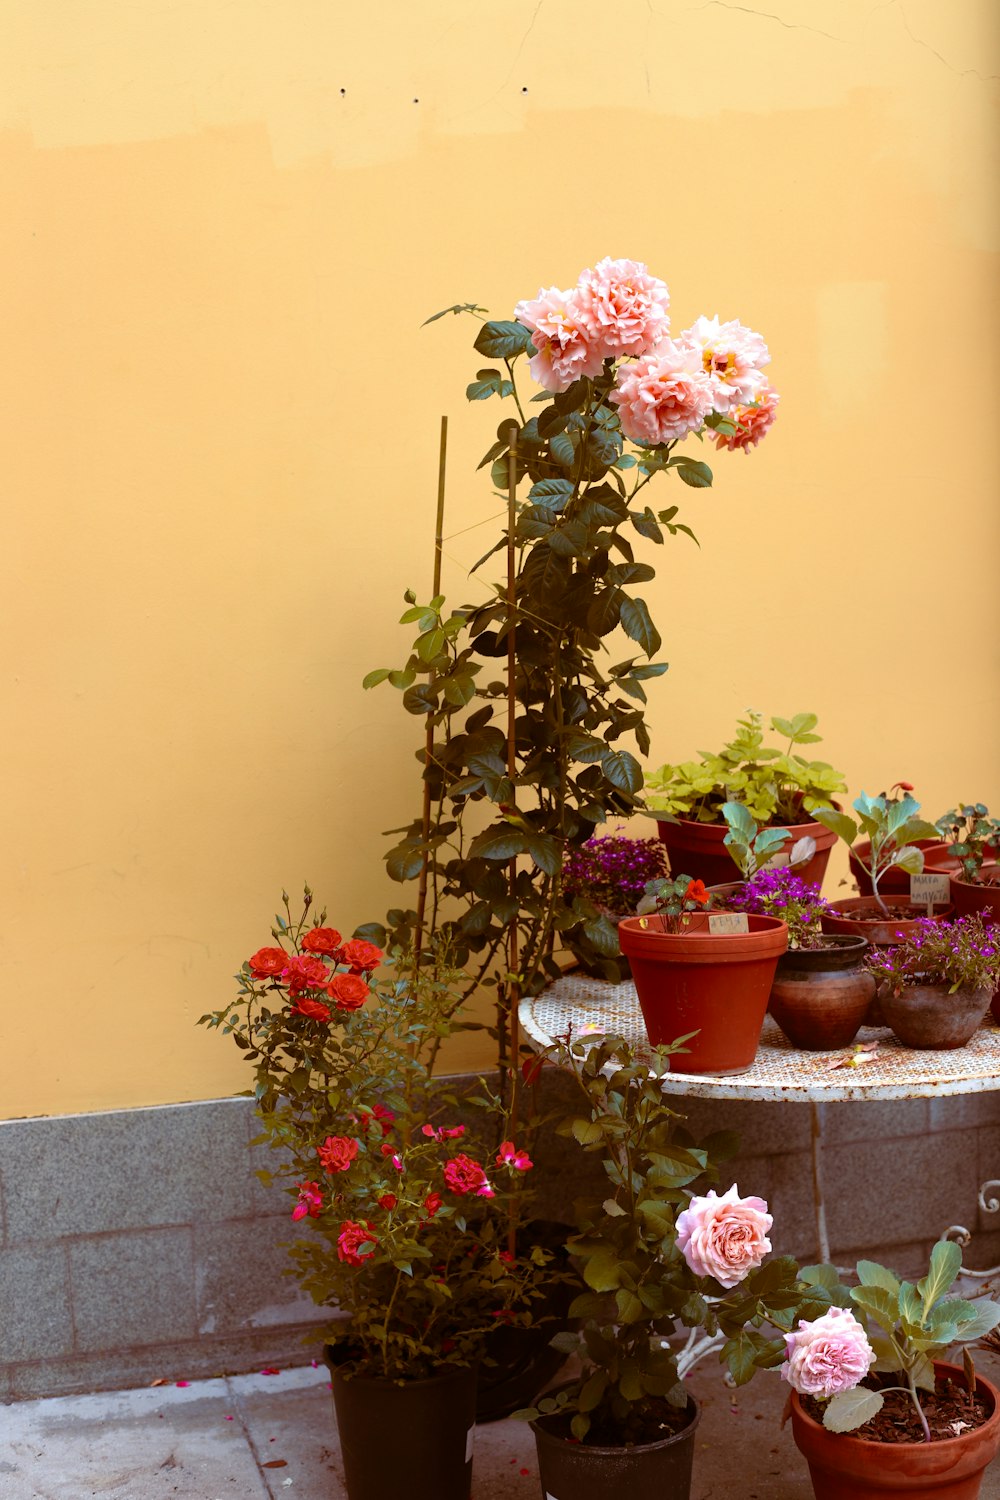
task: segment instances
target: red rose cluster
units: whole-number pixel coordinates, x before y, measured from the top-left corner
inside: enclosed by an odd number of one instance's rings
[[[333,1013],[327,1000],[332,1001],[334,1010],[347,1013],[361,1008],[369,994],[368,978],[383,960],[383,952],[376,945],[361,939],[342,940],[340,932],[328,927],[314,927],[301,940],[301,953],[289,954],[281,947],[265,947],[253,954],[247,964],[252,978],[267,979],[288,988],[291,1014],[328,1024]],[[330,962],[339,967],[331,971]],[[327,999],[317,998],[321,992]]]

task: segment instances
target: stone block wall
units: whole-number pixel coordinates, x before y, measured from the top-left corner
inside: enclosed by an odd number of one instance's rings
[[[248,1147],[258,1129],[250,1100],[236,1098],[144,1109],[0,1122],[0,1400],[99,1389],[301,1363],[318,1356],[315,1334],[330,1316],[298,1292],[280,1245],[294,1235],[286,1195],[260,1186],[253,1169],[273,1162],[267,1148]],[[930,1100],[825,1105],[823,1158],[828,1223],[834,1258],[872,1254],[903,1272],[918,1267],[944,1228],[959,1222],[975,1233],[965,1261],[979,1267],[1000,1260],[1000,1216],[983,1213],[976,1200],[981,1182],[1000,1176],[1000,1095],[982,1094]],[[723,1127],[738,1131],[742,1146],[726,1182],[767,1199],[775,1218],[774,1249],[809,1260],[816,1257],[808,1105],[677,1100],[696,1138]],[[574,1198],[602,1181],[594,1157],[585,1171],[575,1142],[552,1136],[536,1152],[541,1215],[565,1218]],[[568,1080],[547,1069],[544,1108],[570,1097]]]

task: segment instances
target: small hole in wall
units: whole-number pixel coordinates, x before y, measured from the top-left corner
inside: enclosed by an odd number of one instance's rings
[[[341,97],[346,97],[346,88],[340,88],[339,93]]]
[[[415,105],[419,103],[419,99],[415,97],[412,101]]]
[[[522,94],[527,94],[528,90],[527,86],[523,86],[521,90]]]

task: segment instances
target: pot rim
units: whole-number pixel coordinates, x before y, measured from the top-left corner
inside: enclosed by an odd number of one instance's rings
[[[967,889],[975,891],[983,891],[991,894],[996,893],[1000,894],[1000,886],[995,882],[989,883],[969,881],[956,874],[949,874],[949,880],[951,884],[959,885]],[[980,872],[988,871],[996,877],[1000,877],[1000,861],[984,861]]]
[[[675,814],[666,814],[664,809],[646,808],[645,811],[666,827],[691,827],[708,830],[716,830],[724,836],[730,830],[724,818],[704,820],[688,818]],[[832,835],[832,842],[836,842],[837,835],[824,824],[814,819],[807,817],[805,821],[793,823],[769,823],[763,826],[769,829],[786,829],[790,834],[802,830],[816,828],[823,830],[824,834]],[[830,805],[833,810],[842,811],[842,803],[832,799]]]
[[[925,1442],[883,1443],[867,1438],[858,1438],[849,1432],[834,1433],[815,1420],[803,1407],[798,1392],[791,1390],[791,1404],[796,1418],[809,1430],[822,1435],[822,1439],[840,1447],[845,1444],[856,1452],[870,1453],[884,1450],[901,1449],[908,1451],[932,1450],[936,1453],[958,1452],[959,1448],[1000,1426],[1000,1390],[977,1369],[976,1374],[976,1389],[983,1387],[993,1400],[993,1411],[981,1426],[947,1439],[938,1439],[929,1444]],[[943,1361],[934,1361],[934,1370],[962,1378],[965,1372],[959,1367]]]
[[[668,1437],[651,1443],[604,1446],[584,1444],[576,1440],[561,1437],[549,1431],[540,1424],[560,1413],[549,1413],[531,1421],[529,1425],[535,1433],[536,1442],[543,1440],[554,1447],[562,1449],[570,1448],[598,1458],[620,1459],[623,1454],[645,1454],[668,1448],[693,1435],[700,1421],[703,1410],[689,1390],[687,1396],[690,1419],[682,1429]],[[557,1389],[568,1389],[564,1386]]]
[[[327,1343],[324,1347],[324,1359],[330,1369],[334,1380],[339,1378],[344,1382],[362,1381],[366,1386],[403,1389],[419,1385],[425,1387],[433,1384],[453,1382],[461,1376],[475,1380],[478,1376],[478,1369],[475,1365],[447,1367],[433,1375],[411,1379],[381,1375],[359,1373],[355,1360],[334,1365],[327,1357],[326,1350],[332,1346]]]

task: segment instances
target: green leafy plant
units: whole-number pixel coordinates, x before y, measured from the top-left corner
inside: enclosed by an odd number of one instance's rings
[[[619,1037],[607,1037],[597,1045],[569,1040],[553,1049],[561,1065],[572,1070],[582,1108],[572,1109],[556,1128],[577,1141],[586,1155],[600,1155],[607,1182],[605,1197],[576,1204],[577,1233],[567,1247],[579,1264],[586,1287],[569,1312],[585,1321],[579,1333],[557,1334],[556,1347],[578,1354],[583,1368],[571,1387],[517,1414],[523,1417],[562,1416],[578,1441],[618,1446],[662,1436],[664,1404],[681,1412],[688,1403],[682,1380],[698,1360],[717,1349],[739,1384],[783,1359],[784,1344],[768,1334],[830,1304],[825,1289],[798,1283],[796,1262],[784,1256],[767,1260],[771,1219],[763,1199],[739,1197],[735,1185],[721,1196],[704,1186],[718,1180],[720,1164],[737,1149],[734,1136],[721,1132],[696,1146],[664,1099],[661,1084],[673,1052],[683,1052],[683,1041],[641,1057]],[[689,1332],[677,1348],[671,1344],[678,1323]]]
[[[781,828],[760,828],[744,803],[729,800],[719,809],[729,828],[724,843],[744,880],[748,880],[776,860],[787,840],[787,834]],[[807,835],[795,842],[790,849],[787,862],[792,867],[806,863],[814,856],[816,848],[815,841]]]
[[[473,342],[482,364],[466,392],[472,402],[499,400],[510,406],[480,464],[508,504],[507,520],[471,573],[506,552],[511,576],[483,584],[481,601],[448,608],[437,581],[426,604],[409,590],[403,622],[417,627],[412,650],[399,669],[379,668],[365,678],[366,688],[388,682],[402,693],[403,707],[425,726],[423,813],[396,833],[385,860],[392,879],[417,885],[416,901],[396,907],[368,935],[434,971],[440,948],[470,973],[466,994],[483,984],[497,986],[500,1063],[506,1068],[505,1023],[516,993],[535,992],[561,972],[554,951],[566,945],[598,972],[619,977],[616,926],[586,894],[566,890],[564,861],[607,821],[629,815],[639,803],[649,739],[644,717],[647,685],[665,672],[660,635],[643,592],[656,570],[636,552],[676,536],[695,537],[675,503],[654,510],[649,486],[673,480],[695,495],[713,483],[709,464],[680,448],[685,436],[708,438],[724,449],[748,448],[765,429],[776,400],[757,367],[769,358],[762,339],[738,325],[700,321],[674,344],[666,337],[666,288],[634,262],[606,262],[582,275],[579,289],[559,296],[574,316],[547,321],[548,301],[518,304],[515,320],[484,320]],[[678,368],[661,372],[660,398],[647,404],[653,426],[636,427],[632,391],[669,357]],[[483,316],[471,303],[436,313]],[[524,365],[544,388],[528,396]],[[501,961],[513,945],[517,965]]]
[[[670,817],[713,823],[722,820],[726,803],[741,802],[759,825],[787,826],[803,821],[803,814],[813,815],[818,808],[830,808],[833,796],[846,789],[842,774],[825,762],[810,760],[794,752],[794,747],[819,742],[821,737],[814,732],[818,716],[802,712],[791,719],[771,718],[769,727],[787,741],[785,748],[765,745],[762,715],[751,709],[746,719],[738,721],[737,734],[718,753],[701,751],[699,760],[661,766],[645,778],[650,792],[648,807]]]
[[[852,849],[853,856],[870,876],[873,896],[881,911],[888,916],[888,910],[879,890],[880,879],[890,868],[897,867],[910,874],[921,874],[924,864],[923,852],[915,846],[916,841],[936,837],[938,829],[918,816],[920,806],[907,791],[900,799],[889,800],[884,793],[872,798],[863,792],[852,803],[859,816],[857,822],[847,814],[833,809],[816,809],[815,819],[832,830]],[[859,839],[868,839],[870,846],[867,856],[863,859],[853,847]]]
[[[660,878],[649,882],[636,910],[640,916],[647,916],[655,913],[661,917],[667,932],[679,933],[689,924],[691,914],[712,909],[716,906],[715,898],[708,892],[702,881],[693,879],[685,874],[674,878]]]
[[[266,1184],[281,1183],[290,1199],[290,1218],[310,1233],[289,1250],[299,1282],[318,1304],[349,1315],[346,1334],[342,1320],[328,1334],[346,1347],[356,1372],[413,1380],[443,1367],[482,1360],[497,1321],[527,1326],[547,1278],[550,1255],[540,1248],[521,1256],[510,1249],[532,1161],[521,1144],[505,1138],[495,1155],[465,1141],[467,1126],[454,1121],[462,1100],[431,1080],[430,1061],[451,1027],[459,975],[446,971],[442,979],[407,971],[378,984],[371,977],[384,955],[366,940],[346,940],[313,911],[308,887],[300,916],[292,918],[287,895],[271,933],[275,944],[259,950],[240,967],[237,1000],[200,1020],[231,1037],[254,1072],[254,1094],[265,1140],[281,1151],[281,1165],[258,1174]],[[477,1101],[487,1122],[508,1137],[508,1117],[494,1093],[482,1082]]]
[[[1000,821],[990,817],[988,808],[982,803],[963,804],[947,813],[937,820],[936,827],[940,834],[951,843],[951,851],[961,862],[963,879],[973,884],[983,884],[983,863],[1000,859]]]
[[[927,1275],[914,1286],[877,1263],[862,1259],[857,1266],[858,1286],[844,1288],[833,1266],[808,1267],[800,1273],[804,1282],[825,1288],[835,1303],[851,1307],[866,1331],[873,1375],[896,1378],[879,1380],[877,1389],[852,1381],[853,1370],[836,1384],[843,1386],[825,1401],[823,1424],[834,1433],[854,1431],[879,1413],[889,1390],[904,1391],[915,1406],[926,1441],[930,1441],[930,1431],[919,1393],[935,1389],[933,1361],[955,1345],[967,1345],[984,1337],[1000,1323],[1000,1303],[985,1297],[972,1302],[950,1294],[961,1270],[961,1250],[951,1241],[938,1241],[932,1251]],[[807,1382],[796,1382],[794,1346],[801,1333],[789,1337],[790,1369],[783,1371],[797,1390],[810,1394]],[[971,1371],[971,1360],[966,1352],[967,1370]]]

